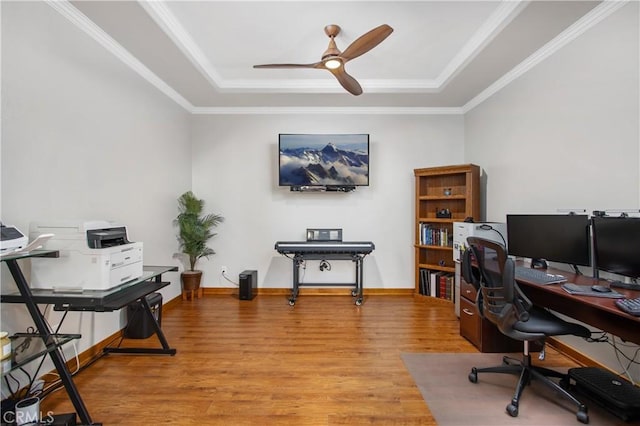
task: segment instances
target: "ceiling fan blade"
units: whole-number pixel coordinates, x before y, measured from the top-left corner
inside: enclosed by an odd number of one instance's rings
[[[253,68],[324,68],[324,62],[316,62],[318,63],[306,64],[270,64],[254,65]]]
[[[363,91],[361,86],[353,77],[346,73],[343,66],[336,69],[328,69],[336,78],[341,85],[345,89],[352,94],[356,96],[360,95]]]
[[[367,52],[377,46],[393,32],[393,28],[388,25],[384,24],[364,34],[348,46],[340,56],[346,62],[359,56]]]

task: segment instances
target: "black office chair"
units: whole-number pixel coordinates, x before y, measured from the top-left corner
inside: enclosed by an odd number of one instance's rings
[[[563,388],[569,382],[566,375],[553,370],[532,365],[529,350],[529,342],[541,341],[544,345],[544,340],[547,336],[574,335],[586,338],[590,336],[590,331],[581,325],[565,321],[546,310],[535,307],[521,291],[515,281],[515,261],[508,257],[504,246],[499,243],[476,237],[468,237],[467,242],[469,247],[464,253],[462,263],[462,273],[466,281],[475,286],[478,291],[477,304],[479,313],[497,326],[500,331],[507,336],[524,342],[523,360],[519,360],[505,356],[502,365],[488,368],[479,368],[473,367],[468,377],[473,384],[478,382],[478,373],[488,372],[520,375],[513,398],[506,408],[507,413],[513,417],[517,416],[520,397],[525,387],[530,384],[532,379],[537,380],[577,406],[577,420],[587,424],[589,420],[586,406]],[[550,379],[550,377],[560,379],[559,383]]]

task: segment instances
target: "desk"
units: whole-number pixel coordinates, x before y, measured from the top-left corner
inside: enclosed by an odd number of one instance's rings
[[[28,253],[23,253],[1,257],[1,261],[6,263],[18,288],[18,292],[0,295],[0,303],[20,303],[25,305],[33,321],[39,336],[45,344],[55,338],[37,304],[53,304],[55,310],[68,311],[89,311],[102,312],[118,310],[139,299],[148,316],[162,345],[162,349],[142,348],[105,348],[103,353],[158,353],[174,355],[177,350],[170,348],[146,300],[145,296],[171,283],[161,281],[161,275],[166,272],[178,270],[174,267],[144,267],[143,276],[115,288],[103,291],[89,291],[81,293],[69,293],[43,289],[31,289],[18,264],[18,260],[37,257],[59,257],[59,252],[55,250],[34,250]],[[66,365],[59,345],[48,352],[63,385],[83,425],[94,424]]]
[[[571,295],[561,288],[561,284],[541,285],[518,279],[518,283],[521,289],[535,305],[547,308],[575,319],[617,336],[626,341],[640,344],[640,317],[635,317],[624,312],[617,308],[614,303],[615,299],[586,296]],[[603,285],[604,281],[551,268],[547,272],[564,275],[570,283],[571,282],[582,285],[591,285],[599,283]],[[630,298],[640,297],[640,291],[621,289],[614,289]]]
[[[93,290],[82,292],[74,292],[56,291],[49,289],[30,289],[30,299],[36,304],[52,304],[55,311],[80,311],[109,312],[121,309],[140,299],[143,310],[147,315],[156,335],[160,341],[162,348],[125,348],[107,347],[103,349],[104,353],[123,353],[162,354],[175,355],[176,350],[170,347],[147,301],[145,296],[171,284],[161,281],[161,275],[166,272],[177,271],[177,267],[167,266],[144,266],[143,275],[137,279],[108,290]],[[21,293],[2,294],[0,301],[4,303],[25,303],[25,299]]]
[[[304,285],[311,286],[353,286],[352,295],[355,299],[355,305],[360,306],[363,302],[363,260],[365,256],[373,251],[375,247],[372,242],[353,242],[331,241],[322,242],[316,241],[304,241],[302,242],[276,242],[275,249],[281,254],[286,255],[293,255],[293,283],[291,295],[289,299],[289,304],[293,306],[297,298],[299,291],[299,287]],[[355,283],[300,283],[299,278],[299,267],[304,264],[305,260],[349,260],[355,263]]]

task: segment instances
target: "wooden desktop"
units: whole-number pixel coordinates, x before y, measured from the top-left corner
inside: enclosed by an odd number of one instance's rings
[[[561,284],[542,285],[518,279],[519,286],[535,305],[547,308],[575,319],[589,325],[617,336],[622,339],[640,345],[640,317],[636,317],[626,313],[617,308],[614,302],[615,299],[600,297],[571,295],[561,288]],[[608,285],[606,281],[555,269],[549,268],[548,273],[564,275],[569,282],[581,285],[591,285],[595,284]],[[640,291],[615,288],[615,290],[629,298],[640,298]]]
[[[552,310],[614,335],[626,341],[640,344],[640,317],[635,317],[622,311],[615,306],[614,299],[601,297],[571,295],[561,288],[561,284],[542,285],[524,280],[517,279],[519,286],[535,305]],[[505,337],[492,323],[480,316],[475,305],[476,289],[461,278],[460,287],[460,334],[468,340],[482,352],[515,352],[522,349],[522,342]],[[566,271],[550,268],[547,272],[564,275],[571,282],[582,285],[605,284],[607,282],[582,275],[577,275]],[[615,290],[630,298],[640,297],[640,291],[627,290],[615,288]]]

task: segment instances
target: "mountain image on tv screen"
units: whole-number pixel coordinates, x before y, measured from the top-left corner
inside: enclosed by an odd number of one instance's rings
[[[363,134],[323,135],[313,134],[279,134],[279,185],[284,186],[365,186],[369,184],[369,134]]]

